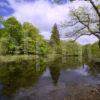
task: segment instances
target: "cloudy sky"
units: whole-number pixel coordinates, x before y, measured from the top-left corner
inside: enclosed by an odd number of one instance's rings
[[[0,0],[0,15],[7,17],[14,16],[22,23],[27,21],[30,22],[38,28],[39,28],[40,31],[42,35],[44,35],[45,38],[49,38],[51,34],[51,29],[54,24],[55,23],[59,24],[63,22],[64,20],[68,20],[69,18],[68,13],[69,15],[69,9],[70,5],[72,7],[77,7],[84,5],[85,5],[85,3],[81,1],[79,2],[69,3],[68,0],[60,0],[62,1],[58,3],[60,4],[57,4],[53,3],[53,0]],[[80,38],[77,41],[81,43],[82,44],[92,43],[98,40],[97,39],[97,38],[93,36],[89,37],[88,36],[84,36]]]

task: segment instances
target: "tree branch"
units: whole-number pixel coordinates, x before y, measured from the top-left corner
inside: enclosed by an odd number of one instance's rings
[[[77,36],[79,32],[84,30],[86,27],[83,27],[79,29],[74,32],[70,32],[74,34],[69,34],[71,35],[67,34],[65,35],[68,37],[73,37]]]
[[[100,13],[98,7],[96,7],[95,2],[94,4],[93,0],[89,0],[89,1],[93,7],[97,14],[99,18],[99,32],[100,30]]]

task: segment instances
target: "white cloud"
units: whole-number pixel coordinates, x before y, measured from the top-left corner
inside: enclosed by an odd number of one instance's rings
[[[38,28],[42,31],[50,31],[50,30],[54,23],[58,23],[62,21],[67,17],[68,13],[68,9],[67,5],[57,6],[59,5],[52,5],[47,2],[43,1],[39,1],[34,3],[35,2],[31,3],[33,2],[30,3],[24,2],[21,3],[15,2],[13,0],[9,0],[13,9],[15,10],[15,14],[14,12],[13,16],[17,17],[18,20],[22,22],[27,21],[32,23],[38,27],[40,27]]]
[[[58,24],[65,20],[65,19],[69,19],[68,15],[69,13],[69,9],[70,5],[72,7],[78,8],[81,4],[81,6],[86,6],[87,2],[86,5],[84,1],[78,1],[77,3],[77,1],[73,3],[68,3],[64,5],[57,5],[55,4],[53,5],[48,2],[47,2],[44,0],[40,0],[34,3],[35,2],[24,2],[24,0],[21,2],[16,2],[16,0],[8,0],[11,6],[15,11],[12,16],[15,16],[21,23],[22,21],[22,23],[27,21],[33,23],[33,25],[34,25],[39,28],[42,34],[47,38],[49,38],[51,29],[54,24],[54,23],[58,23]]]

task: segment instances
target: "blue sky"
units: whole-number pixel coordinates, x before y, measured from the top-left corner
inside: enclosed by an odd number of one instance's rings
[[[59,5],[55,4],[52,4],[53,1],[51,0],[0,0],[0,15],[7,17],[14,16],[22,23],[27,21],[28,22],[32,23],[35,26],[40,29],[41,34],[44,35],[45,38],[49,38],[51,34],[51,30],[52,26],[56,23],[59,24],[63,22],[63,21],[67,19],[68,21],[69,17],[68,18],[69,11],[69,7],[70,5],[75,7],[79,7],[79,5],[84,5],[84,3],[80,2],[76,2],[72,4],[68,3],[64,3],[68,1],[66,0],[61,0],[64,1],[59,3],[63,3]],[[81,43],[82,44],[92,43],[98,40],[97,39],[95,36],[84,36],[80,38],[77,41]]]
[[[6,0],[0,0],[0,15],[5,16],[7,16],[13,13],[14,11],[10,6],[9,2]]]

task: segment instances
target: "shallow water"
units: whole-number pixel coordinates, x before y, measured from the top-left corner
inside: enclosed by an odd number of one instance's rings
[[[88,62],[84,61],[78,57],[57,57],[50,59],[40,57],[36,59],[35,59],[32,61],[23,61],[19,63],[12,62],[10,63],[5,63],[0,65],[0,100],[100,100],[100,65],[92,62]]]

